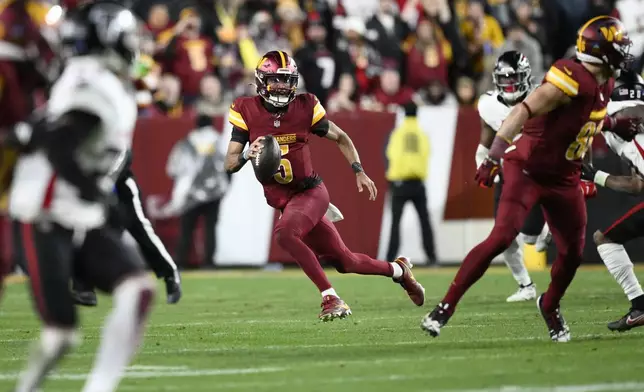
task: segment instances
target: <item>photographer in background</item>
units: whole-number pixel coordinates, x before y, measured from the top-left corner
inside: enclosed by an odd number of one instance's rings
[[[390,193],[392,213],[392,219],[389,244],[387,252],[387,260],[396,260],[400,245],[400,223],[404,207],[407,202],[411,201],[416,209],[420,221],[423,245],[427,258],[427,265],[433,265],[437,264],[433,235],[429,213],[425,182],[428,172],[430,152],[430,144],[428,136],[421,129],[417,119],[417,106],[413,103],[404,104],[405,117],[401,125],[393,131],[389,139],[386,150],[386,156],[388,160],[388,166],[386,177],[390,184]]]
[[[224,162],[226,142],[221,139],[221,135],[212,127],[212,117],[202,114],[197,117],[196,128],[174,146],[168,158],[166,170],[168,175],[174,180],[174,184],[170,201],[158,211],[153,216],[160,219],[180,215],[180,237],[175,257],[178,265],[185,268],[189,267],[188,260],[191,247],[193,243],[193,235],[198,223],[199,218],[204,217],[204,223],[205,235],[202,264],[207,265],[214,264],[214,257],[216,249],[216,226],[219,214],[220,203],[228,188],[230,179],[229,175],[224,171]]]

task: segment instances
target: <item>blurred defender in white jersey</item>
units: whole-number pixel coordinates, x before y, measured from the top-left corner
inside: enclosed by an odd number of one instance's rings
[[[47,121],[33,129],[33,151],[19,158],[10,195],[10,215],[24,224],[21,231],[36,308],[44,324],[40,340],[16,388],[17,392],[36,391],[48,372],[78,340],[78,323],[76,310],[69,289],[72,273],[113,296],[113,310],[106,320],[95,364],[84,387],[83,392],[107,392],[114,391],[139,344],[154,293],[154,283],[144,271],[142,262],[123,245],[118,232],[106,225],[106,214],[113,192],[115,177],[111,171],[130,146],[137,115],[135,92],[128,72],[137,56],[139,43],[137,20],[129,10],[118,4],[100,1],[85,6],[61,26],[61,34],[69,54],[63,73],[52,89],[47,109]],[[79,249],[92,256],[73,259]]]
[[[631,308],[628,313],[618,320],[608,324],[608,328],[615,331],[626,331],[639,326],[644,326],[644,292],[633,270],[633,265],[624,247],[625,242],[644,236],[644,202],[641,202],[617,220],[605,230],[595,232],[594,239],[599,254],[610,272],[620,285],[631,303]],[[630,142],[626,142],[611,132],[605,132],[604,136],[609,147],[632,167],[633,176],[616,176],[597,170],[588,165],[583,165],[582,178],[594,182],[599,185],[618,191],[636,194],[644,194],[644,134],[639,134]],[[616,82],[614,91],[607,109],[609,115],[644,118],[644,80],[634,72],[623,73]]]
[[[522,53],[515,51],[509,51],[502,54],[497,60],[493,73],[493,78],[496,89],[485,93],[479,98],[478,109],[482,125],[480,144],[477,149],[475,157],[477,167],[479,167],[488,154],[489,148],[499,128],[513,107],[523,101],[533,88],[531,81],[531,68],[527,59]],[[536,287],[530,277],[523,260],[523,242],[534,245],[539,241],[545,222],[542,211],[539,205],[535,205],[530,212],[520,233],[517,237],[503,254],[505,262],[519,286],[518,290],[507,298],[507,302],[516,302],[536,299]],[[496,213],[503,186],[502,177],[496,176],[495,183],[494,213]]]

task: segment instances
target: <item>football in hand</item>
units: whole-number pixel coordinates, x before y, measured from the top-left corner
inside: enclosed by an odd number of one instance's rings
[[[268,182],[278,170],[281,159],[281,152],[279,144],[273,136],[269,135],[262,140],[263,148],[259,154],[254,158],[251,161],[256,177],[261,182]]]

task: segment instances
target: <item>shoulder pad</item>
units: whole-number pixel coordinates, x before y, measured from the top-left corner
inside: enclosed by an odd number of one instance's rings
[[[497,94],[491,94],[484,93],[479,99],[477,106],[479,114],[482,120],[496,132],[500,128],[502,123],[505,119],[511,108],[500,102],[497,98]]]
[[[545,76],[545,80],[555,86],[570,97],[576,97],[579,93],[580,86],[578,80],[582,65],[572,60],[562,59],[553,64]]]
[[[231,106],[229,110],[228,120],[232,125],[236,127],[244,130],[248,130],[248,127],[243,117],[242,113],[242,109],[245,101],[245,97],[240,97],[235,99]]]

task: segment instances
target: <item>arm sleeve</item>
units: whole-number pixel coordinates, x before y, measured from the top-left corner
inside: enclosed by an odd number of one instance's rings
[[[560,60],[551,66],[545,77],[545,81],[546,81],[552,84],[570,97],[576,97],[579,93],[579,84],[575,79],[574,70],[573,66],[567,66],[565,62]]]
[[[245,130],[239,128],[235,126],[233,126],[232,134],[231,137],[231,141],[232,141],[240,143],[244,145],[250,141],[249,138],[249,132]]]
[[[73,110],[61,116],[43,132],[47,134],[43,139],[43,147],[53,168],[59,176],[74,186],[78,188],[81,198],[90,201],[97,201],[103,196],[99,188],[96,179],[92,176],[88,176],[81,168],[75,158],[77,148],[90,137],[101,122],[98,116],[83,111]]]

